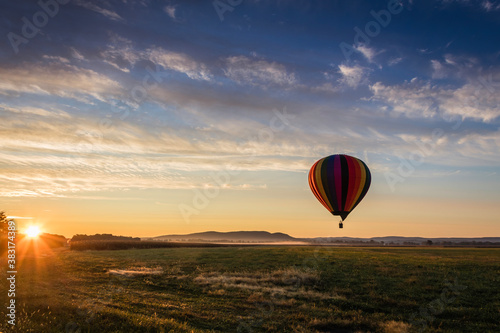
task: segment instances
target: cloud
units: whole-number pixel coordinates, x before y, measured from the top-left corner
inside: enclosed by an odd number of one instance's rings
[[[338,148],[347,153],[361,146],[377,155],[380,150],[404,154],[408,149],[408,141],[398,140],[381,130],[368,129],[359,124],[339,128],[332,133],[330,124],[322,124],[326,130],[318,126],[325,119],[331,119],[331,113],[321,113],[322,119],[308,112],[302,118],[293,120],[301,129],[273,133],[272,139],[263,139],[259,137],[260,130],[268,128],[266,124],[248,119],[227,118],[223,113],[204,113],[205,126],[195,128],[179,126],[180,120],[176,113],[168,113],[168,122],[164,124],[136,124],[118,121],[112,126],[99,134],[98,119],[89,114],[83,118],[64,112],[59,112],[56,103],[52,106],[34,106],[16,107],[4,105],[0,112],[0,139],[4,148],[0,154],[0,161],[5,161],[1,166],[0,188],[3,196],[74,197],[86,192],[122,191],[132,189],[186,189],[209,186],[215,184],[206,174],[223,170],[232,170],[243,175],[232,179],[226,189],[237,190],[265,189],[266,185],[252,182],[253,176],[244,176],[246,172],[272,171],[306,172],[314,160]],[[479,135],[468,137],[459,147],[465,152],[469,149],[477,149],[475,156],[493,159],[492,138]],[[427,94],[433,87],[426,88],[424,83],[413,81],[414,86],[421,88],[421,94]],[[458,146],[448,146],[446,142],[458,142],[458,138],[440,143],[439,152],[445,145],[452,153]],[[396,97],[397,87],[379,86],[381,96],[393,89]],[[201,107],[195,113],[196,117],[207,110]],[[177,113],[184,116],[184,108]],[[315,131],[308,131],[309,125],[313,127]]]
[[[138,50],[132,41],[114,33],[110,33],[110,39],[107,49],[100,52],[100,56],[103,61],[121,71],[128,73],[135,64],[141,60],[147,60],[166,69],[185,74],[191,79],[201,81],[209,81],[213,80],[213,76],[206,65],[194,59],[190,56],[186,54],[172,51],[159,47],[148,48],[143,50]]]
[[[375,56],[383,52],[384,51],[378,51],[378,52],[374,49],[362,44],[358,45],[353,47],[359,52],[367,59],[369,63],[373,63],[374,61]]]
[[[477,121],[486,122],[491,122],[500,117],[500,110],[498,106],[500,103],[500,94],[496,93],[478,81],[472,81],[465,84],[458,88],[442,87],[433,85],[429,82],[413,79],[412,81],[399,85],[388,86],[378,82],[370,86],[373,95],[372,99],[383,103],[390,107],[391,111],[396,114],[400,114],[410,118],[433,118],[450,119],[450,117],[458,117],[462,119],[470,118]],[[492,84],[492,90],[496,88]]]
[[[256,60],[243,56],[232,56],[225,59],[226,67],[224,70],[225,75],[232,80],[240,84],[246,84],[265,87],[269,85],[274,85],[286,87],[291,87],[297,84],[297,80],[294,73],[288,73],[284,65],[274,62],[270,62],[263,60]]]
[[[285,137],[277,133],[269,140],[260,139],[258,134],[263,125],[256,122],[244,122],[202,129],[163,125],[159,126],[126,123],[116,120],[114,126],[104,129],[99,127],[99,119],[90,114],[82,118],[47,107],[35,108],[31,106],[17,107],[3,105],[0,109],[0,140],[2,144],[0,155],[0,196],[15,197],[67,197],[82,192],[120,191],[128,189],[185,189],[206,186],[208,173],[223,170],[254,171],[269,170],[304,171],[309,163],[304,161],[301,155],[310,153],[310,149],[299,141],[289,143]],[[266,185],[249,183],[249,179],[237,177],[226,188],[242,190],[261,189]]]
[[[59,109],[49,108],[51,109],[45,109],[40,107],[30,106],[14,107],[10,107],[6,105],[0,105],[0,111],[4,114],[7,112],[20,114],[30,116],[52,117],[61,118],[66,118],[68,119],[72,117],[66,112]]]
[[[205,64],[196,61],[186,54],[166,50],[158,47],[146,50],[147,51],[142,52],[143,57],[147,58],[154,63],[171,70],[186,74],[189,78],[200,81],[210,81],[214,78]]]
[[[122,21],[123,19],[120,15],[115,12],[111,10],[100,7],[99,6],[88,1],[84,1],[80,0],[75,3],[80,6],[98,13],[112,20],[117,21]]]
[[[130,67],[134,65],[137,61],[141,59],[140,53],[135,50],[132,41],[128,39],[112,33],[110,35],[110,40],[108,48],[100,53],[101,58],[107,63],[119,70],[125,72],[130,72]]]
[[[71,56],[76,59],[81,61],[86,59],[84,57],[77,49],[76,49],[72,47],[71,48]]]
[[[388,61],[388,65],[391,66],[395,65],[401,62],[404,59],[401,57],[395,57],[397,58],[393,58]]]
[[[176,12],[176,7],[171,5],[168,5],[163,8],[163,9],[168,15],[170,17],[175,20],[176,18],[175,14]]]
[[[500,3],[490,2],[492,1],[487,0],[482,2],[482,8],[486,10],[487,12],[492,11],[499,10],[500,8]]]
[[[370,86],[370,88],[374,96],[370,99],[381,102],[389,107],[392,113],[404,115],[410,118],[426,118],[435,117],[437,114],[437,104],[438,90],[433,88],[429,82],[423,83],[420,82],[416,79],[413,80],[402,85],[388,86],[378,82]]]
[[[500,130],[496,130],[498,131],[487,133],[471,133],[465,135],[457,141],[457,145],[459,145],[458,151],[459,151],[470,159],[476,158],[490,161],[496,163],[493,165],[498,165],[500,157],[499,158],[498,152],[500,149]]]
[[[446,54],[445,56],[444,54],[444,59],[447,64],[455,66],[457,65],[457,61],[456,61],[455,57],[454,57],[450,54]]]
[[[119,70],[128,73],[133,65],[141,60],[148,60],[168,70],[172,70],[186,75],[193,80],[202,81],[215,81],[214,75],[208,65],[195,59],[188,54],[176,52],[159,47],[150,48],[143,50],[137,50],[129,39],[120,36],[112,33],[108,48],[100,53],[102,60]],[[223,59],[225,66],[223,70],[226,77],[242,85],[246,84],[255,86],[266,87],[270,85],[291,88],[295,88],[300,86],[295,74],[288,72],[284,65],[276,62],[271,62],[261,59],[254,59],[243,56],[231,56]],[[325,85],[322,90],[330,90]]]
[[[481,70],[478,59],[472,57],[458,56],[450,54],[445,54],[442,61],[433,58],[430,62],[432,70],[432,79],[453,78],[461,78],[461,79],[469,77],[476,76],[478,71],[482,71]]]
[[[99,100],[105,100],[108,95],[117,95],[121,90],[121,85],[116,81],[104,75],[90,69],[81,68],[63,63],[35,64],[25,64],[19,67],[0,68],[0,75],[2,79],[0,82],[0,94],[7,95],[13,95],[24,93],[43,95],[55,95],[61,97],[77,98],[83,96],[91,96]]]
[[[348,86],[352,88],[357,88],[361,84],[363,84],[367,82],[366,78],[369,70],[363,67],[357,65],[351,66],[346,65],[342,64],[338,66],[339,72],[342,76],[338,81],[343,84]]]
[[[448,5],[452,3],[458,3],[467,6],[472,7],[475,9],[481,9],[487,11],[487,12],[492,11],[499,10],[500,8],[500,3],[496,0],[491,1],[489,0],[441,0],[442,5]]]
[[[174,150],[179,150],[176,144],[185,140],[179,137],[177,142],[163,143],[162,153],[153,150],[160,150],[162,139],[148,141],[144,140],[141,145],[149,144],[154,149],[138,148],[133,143],[128,147],[122,146],[123,151],[119,152],[108,144],[105,152],[81,152],[75,155],[79,148],[74,145],[72,153],[67,152],[72,147],[57,143],[54,136],[43,145],[38,145],[34,142],[11,141],[6,143],[12,152],[0,153],[2,160],[10,162],[2,164],[2,174],[0,174],[0,196],[9,197],[29,196],[36,197],[44,196],[61,197],[70,196],[80,192],[120,191],[130,189],[186,189],[205,186],[216,183],[207,175],[225,170],[232,170],[232,175],[247,170],[285,170],[296,171],[297,166],[302,171],[309,163],[299,163],[278,158],[257,156],[249,159],[248,155],[231,156],[216,148],[222,147],[223,142],[210,146],[211,156],[201,148],[174,154]],[[241,177],[237,177],[229,182],[224,188],[231,189],[247,190],[267,187],[263,185],[250,184]],[[23,151],[22,157],[14,151]],[[141,140],[135,136],[134,141]],[[167,153],[170,147],[172,152]],[[50,148],[50,152],[44,150]],[[232,149],[231,154],[236,153]]]
[[[45,55],[41,57],[48,62],[63,63],[69,64],[70,63],[69,59],[59,56],[53,56]]]
[[[214,79],[207,65],[194,59],[190,56],[186,54],[172,51],[159,47],[148,48],[143,50],[137,49],[132,41],[115,33],[109,33],[109,38],[108,47],[100,53],[101,60],[121,71],[129,73],[132,67],[141,60],[147,60],[166,69],[185,74],[191,79],[199,81],[210,81]]]
[[[315,86],[311,87],[311,89],[313,92],[328,93],[336,93],[342,90],[341,89],[341,88],[337,86],[335,86],[331,83],[329,82],[327,82],[320,85]]]
[[[417,49],[418,52],[422,54],[429,54],[433,52],[428,49],[423,49],[423,48],[421,49]]]
[[[432,78],[436,79],[445,78],[446,76],[446,72],[444,66],[437,60],[431,60],[431,66],[433,70],[432,77]]]

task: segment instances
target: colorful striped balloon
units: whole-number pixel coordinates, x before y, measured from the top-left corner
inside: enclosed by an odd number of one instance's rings
[[[356,207],[366,194],[370,186],[371,180],[371,175],[369,170],[364,162],[354,157],[346,155],[332,155],[319,160],[311,167],[308,178],[310,187],[312,191],[321,204],[334,215],[339,215],[343,221],[354,208]]]

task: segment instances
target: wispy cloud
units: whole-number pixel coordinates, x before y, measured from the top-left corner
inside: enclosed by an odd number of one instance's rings
[[[168,15],[170,17],[175,20],[176,18],[176,7],[171,5],[168,5],[163,8],[163,9]]]
[[[0,83],[0,94],[12,96],[23,93],[42,95],[55,95],[61,97],[79,98],[86,95],[101,100],[105,100],[106,96],[118,94],[121,90],[121,84],[107,76],[90,69],[85,69],[64,63],[58,63],[40,64],[34,63],[16,67],[0,68],[0,75],[2,79]]]
[[[110,42],[108,48],[105,50],[100,52],[100,55],[103,60],[117,69],[124,72],[130,72],[130,67],[134,65],[137,61],[141,59],[141,55],[135,49],[132,41],[128,39],[113,33],[110,33]]]
[[[367,83],[367,76],[369,72],[369,69],[358,65],[349,66],[349,65],[342,64],[338,66],[341,77],[338,81],[343,84],[348,86],[352,88],[357,88],[359,85]]]
[[[482,2],[482,6],[487,12],[491,11],[500,10],[500,3],[496,1],[491,1],[487,0]]]
[[[297,79],[294,73],[290,73],[286,70],[285,66],[276,62],[270,62],[260,59],[254,59],[243,56],[232,56],[225,59],[226,67],[224,70],[225,75],[232,80],[240,84],[256,85],[265,87],[269,85],[275,85],[287,87],[291,87],[297,84]]]
[[[374,58],[379,54],[383,52],[383,49],[382,51],[378,51],[371,47],[369,47],[363,44],[360,44],[356,46],[353,47],[364,56],[369,63],[373,63],[374,62]]]
[[[432,77],[433,78],[438,79],[446,77],[446,72],[444,66],[437,60],[431,60],[431,65],[433,70]]]
[[[342,90],[341,89],[339,86],[334,86],[331,82],[327,82],[320,85],[315,86],[311,87],[311,89],[313,92],[328,93],[336,93]]]
[[[2,197],[66,197],[82,192],[96,192],[146,188],[155,189],[185,189],[207,186],[206,173],[227,169],[245,171],[274,170],[304,171],[310,163],[301,157],[310,153],[307,146],[289,143],[287,138],[277,135],[273,141],[261,141],[255,134],[262,125],[246,123],[246,134],[236,132],[230,137],[223,129],[231,131],[232,126],[202,130],[171,127],[159,129],[121,122],[119,126],[108,128],[99,135],[92,135],[99,130],[98,119],[92,119],[90,114],[85,118],[77,118],[56,109],[44,108],[2,106],[0,110],[0,140],[2,144],[0,185]],[[265,189],[266,185],[249,183],[244,179],[233,181],[223,188],[238,190]]]
[[[163,67],[177,72],[186,74],[191,79],[203,81],[209,81],[214,79],[207,66],[200,62],[196,61],[192,58],[189,55],[166,50],[158,47],[158,48],[149,49],[143,52],[144,56],[154,63]]]
[[[6,114],[6,112],[15,113],[30,116],[34,116],[32,115],[45,117],[64,118],[68,119],[71,118],[70,114],[65,111],[58,109],[53,108],[45,109],[40,107],[32,106],[11,107],[6,105],[0,105],[0,111],[2,114]]]
[[[473,82],[469,82],[458,88],[450,88],[433,86],[431,82],[414,79],[401,85],[388,86],[378,82],[370,86],[373,93],[372,99],[382,102],[391,108],[392,112],[404,115],[411,118],[441,118],[447,119],[451,116],[457,116],[463,119],[468,118],[484,122],[491,122],[500,116],[500,110],[498,107],[500,100],[499,94],[495,94],[490,91],[478,81]]]
[[[393,66],[401,62],[404,59],[401,57],[395,57],[397,58],[392,58],[388,61],[388,65],[391,66]]]
[[[98,13],[103,15],[108,18],[112,20],[118,21],[122,21],[124,19],[118,14],[112,10],[103,8],[89,1],[79,0],[75,3],[80,6]]]
[[[453,54],[444,54],[441,61],[438,59],[431,59],[430,62],[432,70],[432,78],[436,79],[449,78],[458,78],[462,79],[470,77],[477,76],[477,73],[481,71],[481,69],[476,58],[470,57],[451,55]]]

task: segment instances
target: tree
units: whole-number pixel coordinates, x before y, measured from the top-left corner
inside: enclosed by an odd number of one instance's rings
[[[0,211],[0,235],[6,234],[8,230],[8,221],[7,216],[6,216],[4,211]]]

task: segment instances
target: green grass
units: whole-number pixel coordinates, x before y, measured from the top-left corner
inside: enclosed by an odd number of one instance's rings
[[[17,302],[17,323],[15,331],[2,319],[1,332],[148,332],[497,332],[500,319],[500,249],[384,248],[284,247],[234,247],[230,248],[178,248],[114,251],[63,251],[47,257],[26,258],[18,269]],[[160,274],[138,274],[131,276],[109,274],[110,270],[125,269]],[[5,307],[1,306],[1,317],[5,318]],[[6,291],[5,279],[1,280],[0,285]],[[1,298],[5,304],[6,293]]]

